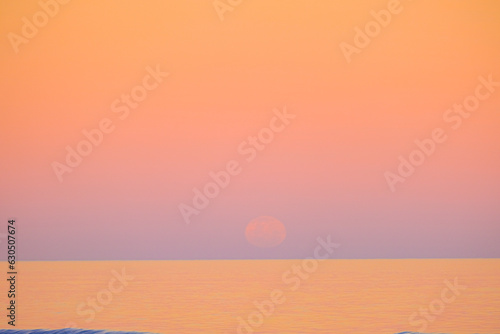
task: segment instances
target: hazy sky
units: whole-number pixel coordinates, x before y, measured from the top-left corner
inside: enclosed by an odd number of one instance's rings
[[[500,4],[496,1],[403,1],[393,9],[390,20],[382,15],[390,10],[388,1],[244,1],[219,16],[211,1],[73,1],[59,5],[45,23],[38,1],[0,1],[0,113],[0,209],[3,234],[9,217],[17,218],[19,255],[24,260],[304,258],[312,255],[318,237],[330,236],[341,245],[336,254],[338,258],[462,257],[500,257],[500,205],[500,83],[500,64]],[[284,222],[288,236],[279,247],[260,249],[247,243],[244,230],[249,221],[260,216],[272,216]],[[397,173],[401,157],[420,162],[415,141],[433,137],[438,138],[424,162],[390,187],[386,172]],[[193,207],[194,188],[203,189],[212,179],[209,173],[229,169],[233,172],[227,186],[206,202]],[[98,128],[104,134],[92,137],[98,145],[86,146],[84,132]],[[67,147],[88,154],[80,160],[66,161]],[[198,211],[187,225],[179,207]],[[452,108],[465,102],[472,112]],[[359,32],[369,23],[371,37]],[[30,29],[23,17],[40,25]],[[373,24],[376,15],[384,26]]]

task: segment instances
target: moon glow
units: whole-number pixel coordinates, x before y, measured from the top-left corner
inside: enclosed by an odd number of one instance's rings
[[[286,231],[285,227],[282,222],[277,219],[273,217],[267,216],[261,216],[250,221],[247,226],[245,231],[245,235],[249,243],[257,247],[268,248],[277,246],[283,242],[286,237]]]

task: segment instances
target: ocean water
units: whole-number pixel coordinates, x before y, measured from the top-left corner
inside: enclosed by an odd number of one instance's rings
[[[469,333],[500,334],[500,259],[465,260],[326,260],[322,261],[286,260],[156,261],[44,262],[18,262],[16,327],[7,326],[6,316],[2,315],[1,329],[36,329],[59,330],[53,333],[97,333],[115,331],[165,333],[360,333]],[[91,330],[83,332],[75,328]]]

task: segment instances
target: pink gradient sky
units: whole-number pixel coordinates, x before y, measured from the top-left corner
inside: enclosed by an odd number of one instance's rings
[[[310,2],[253,0],[244,2],[220,21],[210,1],[189,2],[167,1],[91,1],[62,4],[57,15],[15,54],[7,37],[0,42],[0,131],[1,177],[0,210],[4,224],[9,216],[18,219],[19,255],[24,260],[304,258],[311,255],[318,237],[329,235],[340,244],[338,258],[397,258],[500,257],[500,209],[500,86],[456,131],[442,119],[446,110],[474,92],[480,75],[500,82],[500,4],[496,1],[401,1],[402,11],[348,64],[338,45],[342,42],[353,43],[354,29],[372,20],[369,11],[387,9],[387,1]],[[177,205],[191,202],[194,187],[200,188],[210,181],[209,172],[222,170],[231,159],[240,162],[243,171],[186,226]],[[443,128],[448,137],[413,175],[391,192],[383,175],[387,171],[396,171],[400,154],[406,157],[415,149],[414,140],[428,138],[436,127]],[[109,118],[115,127],[82,163],[59,182],[50,164],[64,161],[67,145],[74,148],[84,137],[80,131],[97,127],[102,118]],[[157,66],[170,74],[124,121],[110,108],[113,101],[142,82],[147,67]],[[270,124],[274,108],[284,108],[297,117],[250,163],[237,151],[238,145]],[[259,249],[246,242],[244,230],[249,221],[259,216],[275,216],[287,227],[287,239],[277,248]],[[41,8],[36,0],[20,3],[1,1],[0,6],[0,34],[21,33],[23,15],[29,18]]]

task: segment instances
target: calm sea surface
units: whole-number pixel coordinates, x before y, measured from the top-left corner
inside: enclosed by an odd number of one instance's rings
[[[419,332],[432,333],[500,333],[500,260],[325,260],[320,262],[296,260],[168,261],[53,262],[18,262],[17,329],[45,328],[50,329],[70,327],[163,333],[381,333]],[[0,328],[7,328],[4,313]]]

